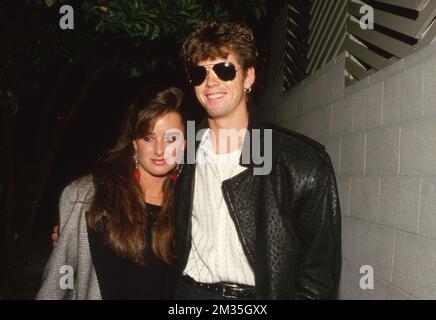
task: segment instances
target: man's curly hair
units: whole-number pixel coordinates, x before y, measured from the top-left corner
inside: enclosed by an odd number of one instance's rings
[[[215,22],[203,22],[198,25],[196,30],[190,34],[183,44],[181,56],[186,67],[197,64],[198,62],[212,58],[226,58],[230,53],[234,54],[239,63],[245,71],[250,67],[256,67],[258,52],[254,38],[251,29],[243,23],[227,22],[222,23],[213,21]]]

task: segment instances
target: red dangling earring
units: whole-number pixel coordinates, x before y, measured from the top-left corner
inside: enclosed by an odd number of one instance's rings
[[[135,180],[139,181],[141,176],[141,174],[139,170],[138,152],[135,148],[134,158],[135,164],[135,168],[134,175],[133,175]]]
[[[171,173],[169,178],[174,182],[177,178],[179,174],[181,169],[180,168],[179,164],[178,163],[174,171]]]

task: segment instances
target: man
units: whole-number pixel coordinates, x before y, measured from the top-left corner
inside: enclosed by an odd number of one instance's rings
[[[203,129],[194,151],[187,149],[195,155],[196,164],[185,164],[176,183],[174,207],[176,211],[175,252],[180,274],[176,299],[335,299],[337,295],[341,267],[340,210],[335,178],[330,159],[323,146],[304,136],[262,122],[249,112],[247,97],[254,83],[257,51],[251,30],[240,23],[203,23],[184,42],[182,54],[189,77],[199,101],[207,113],[207,119],[198,129]],[[268,148],[272,151],[264,162],[270,162],[269,169],[262,174],[256,174],[259,165],[252,152],[260,148],[266,157]],[[226,131],[246,132],[232,143],[221,133]]]

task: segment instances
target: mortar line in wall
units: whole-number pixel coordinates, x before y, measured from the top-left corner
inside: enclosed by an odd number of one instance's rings
[[[381,121],[380,126],[383,126],[384,124],[384,104],[385,84],[383,80],[381,83],[382,88],[381,101],[381,119],[378,119]]]
[[[397,175],[400,176],[400,169],[401,161],[400,163],[401,153],[401,138],[402,128],[403,127],[399,126],[398,139],[398,152],[397,169]]]
[[[393,283],[393,275],[395,259],[395,250],[396,242],[397,230],[394,230],[394,235],[392,251],[391,269],[390,279],[390,283]]]
[[[332,130],[333,114],[333,103],[330,104],[329,124],[329,132],[328,136],[331,137],[332,135]]]
[[[366,175],[367,174],[366,170],[367,171],[366,165],[367,151],[367,132],[365,132],[364,135],[364,153],[363,158],[364,156],[363,163],[363,175]]]
[[[419,189],[418,212],[417,230],[418,237],[419,235],[420,237],[420,231],[421,233],[420,226],[421,208],[422,190],[422,183],[423,185],[422,177],[420,177],[419,180]]]
[[[355,132],[355,94],[351,94],[351,131],[352,133]]]
[[[353,216],[350,216],[352,215],[346,217],[351,218],[358,221],[368,224],[380,226],[384,227],[389,229],[396,230],[394,227],[372,221],[365,220],[361,218]],[[403,231],[402,229],[401,231]],[[404,232],[406,232],[405,230]],[[416,235],[415,233],[414,235]]]
[[[397,290],[401,292],[401,293],[409,296],[415,299],[420,299],[414,295],[413,294],[409,292],[404,289],[397,286],[391,286],[393,287]]]
[[[381,176],[379,176],[378,179],[378,183],[377,200],[377,222],[379,225],[380,221],[380,213],[381,195]]]
[[[343,198],[343,202],[346,204],[341,206],[341,210],[342,216],[350,217],[351,215],[351,192],[352,176],[343,174],[341,174],[342,182],[343,183],[345,183],[344,181],[349,181],[346,184],[345,197]],[[344,213],[342,210],[345,206],[347,208],[347,212]]]
[[[342,136],[339,136],[339,142],[338,159],[338,173],[342,172],[341,171],[341,160],[342,144]]]
[[[436,244],[436,239],[425,236],[417,235],[416,233],[397,228],[389,225],[372,221],[365,220],[361,218],[353,216],[349,215],[351,216],[347,216],[347,218],[351,218],[358,221],[368,224],[380,226],[385,228],[390,229],[396,232],[400,232],[413,236],[427,239],[435,242]]]
[[[420,76],[421,76],[421,90],[420,107],[420,116],[423,117],[424,115],[424,102],[425,84],[424,80],[425,64],[423,63],[420,65],[424,68],[422,68]]]

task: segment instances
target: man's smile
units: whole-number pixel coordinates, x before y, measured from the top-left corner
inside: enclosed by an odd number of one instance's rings
[[[223,97],[228,93],[225,92],[213,92],[215,93],[210,93],[206,94],[206,97],[210,100],[214,100],[219,99]]]

